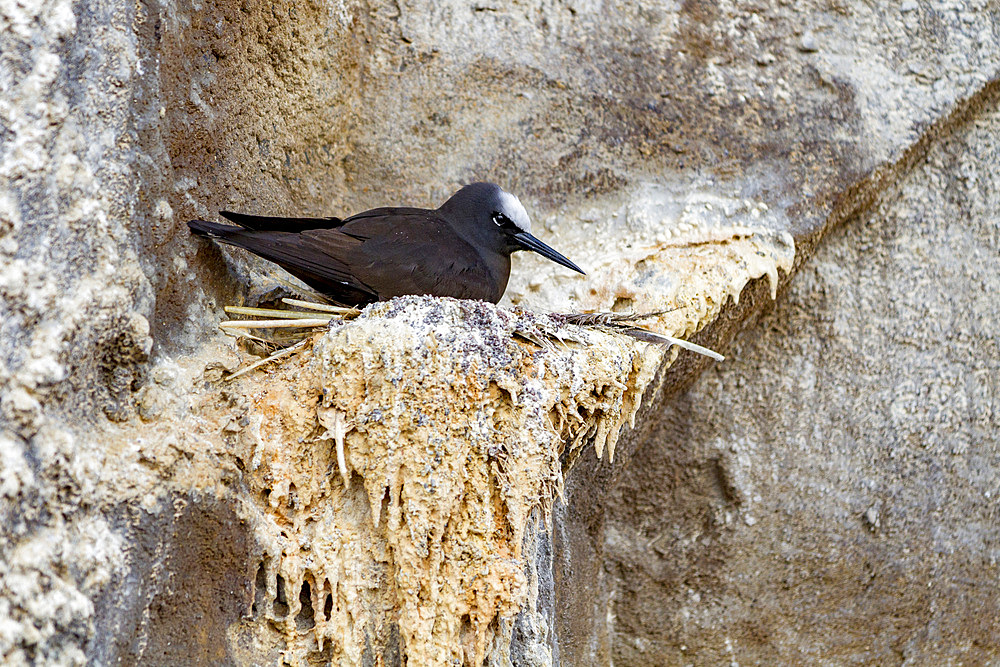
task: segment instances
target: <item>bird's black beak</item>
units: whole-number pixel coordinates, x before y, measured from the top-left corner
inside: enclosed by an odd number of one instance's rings
[[[518,244],[525,249],[533,251],[555,262],[582,274],[586,275],[584,271],[564,256],[529,233],[525,232],[519,232],[512,235]]]

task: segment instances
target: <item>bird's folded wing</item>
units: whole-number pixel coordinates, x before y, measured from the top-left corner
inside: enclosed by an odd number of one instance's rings
[[[432,212],[420,209],[393,209],[400,213],[362,218],[354,217],[346,221],[341,231],[345,234],[363,241],[352,258],[351,270],[358,279],[375,290],[381,299],[408,294],[448,295],[458,298],[493,300],[499,299],[498,286],[483,258],[469,243],[459,237],[448,224],[434,216]],[[306,232],[302,236],[318,236],[320,232]]]
[[[351,268],[352,260],[362,242],[333,229],[311,230],[298,234],[282,232],[243,230],[235,229],[219,239],[250,251],[283,267],[288,271],[341,303],[352,305],[378,299],[378,294],[372,287],[359,280]]]
[[[348,217],[341,223],[345,228],[345,233],[361,237],[365,234],[383,233],[394,228],[408,228],[428,223],[433,225],[444,224],[437,216],[435,210],[407,207],[381,207],[362,212]]]

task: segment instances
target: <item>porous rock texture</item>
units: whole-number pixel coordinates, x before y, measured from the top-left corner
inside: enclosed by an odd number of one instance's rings
[[[1000,275],[1000,175],[990,166],[1000,161],[1000,116],[994,95],[991,105],[935,147],[900,184],[896,195],[856,223],[837,229],[791,284],[785,297],[737,342],[727,363],[712,368],[643,428],[642,439],[675,446],[649,447],[622,475],[604,534],[609,601],[616,617],[611,653],[616,665],[749,663],[754,664],[992,664],[997,662],[1000,591],[992,584],[1000,557],[1000,509],[998,505],[1000,354],[996,297]]]
[[[510,635],[512,621],[538,589],[528,578],[522,551],[529,525],[549,520],[551,505],[562,486],[561,456],[575,456],[583,446],[612,450],[622,426],[634,416],[649,363],[628,341],[579,330],[564,333],[581,339],[582,347],[540,346],[514,337],[553,328],[547,319],[474,302],[437,301],[413,296],[369,309],[360,319],[337,328],[265,381],[245,380],[238,391],[251,399],[245,414],[236,417],[234,449],[254,494],[264,498],[265,518],[281,530],[258,529],[264,548],[260,569],[267,587],[261,614],[279,625],[289,644],[284,658],[305,660],[315,653],[339,663],[360,664],[366,649],[402,645],[408,660],[416,664],[481,663],[496,634]],[[280,605],[274,582],[281,581],[287,606]],[[281,639],[267,627],[261,642]],[[474,335],[459,333],[471,325]]]
[[[984,663],[997,659],[998,427],[998,87],[1000,15],[989,2],[424,2],[244,2],[0,0],[0,660],[6,664],[713,664],[724,662]],[[500,306],[415,298],[378,305],[321,335],[300,354],[231,383],[221,377],[254,357],[216,332],[223,302],[271,300],[284,289],[260,261],[189,238],[183,221],[218,210],[335,215],[389,203],[435,206],[463,182],[494,179],[523,198],[540,236],[589,270],[584,278],[532,257],[517,257],[508,296]],[[546,311],[661,311],[649,328],[732,350],[734,358],[700,375],[708,361],[565,323]]]

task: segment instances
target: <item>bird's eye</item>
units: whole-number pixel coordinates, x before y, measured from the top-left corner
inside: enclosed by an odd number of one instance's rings
[[[515,223],[506,215],[498,211],[494,211],[492,215],[492,221],[499,227],[510,232],[516,232],[520,230]]]

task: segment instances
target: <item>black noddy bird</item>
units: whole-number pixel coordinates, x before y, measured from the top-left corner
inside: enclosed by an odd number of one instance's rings
[[[338,304],[360,306],[402,295],[430,295],[498,302],[504,293],[509,279],[511,253],[528,249],[582,274],[584,270],[531,234],[529,216],[518,198],[492,183],[474,183],[463,187],[437,209],[384,207],[369,210],[347,218],[293,218],[257,216],[221,211],[220,215],[238,226],[195,220],[187,223],[194,233],[242,248],[277,264]]]

